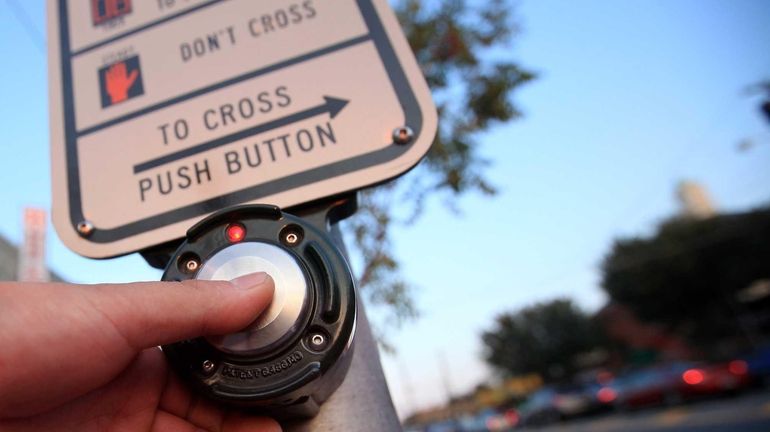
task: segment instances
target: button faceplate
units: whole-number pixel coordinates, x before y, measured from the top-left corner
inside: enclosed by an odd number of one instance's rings
[[[272,303],[254,322],[243,331],[223,336],[210,336],[205,339],[218,349],[232,354],[251,355],[263,352],[292,337],[299,329],[304,310],[307,306],[308,284],[306,275],[296,258],[280,246],[262,242],[243,242],[222,249],[206,261],[197,275],[195,279],[208,280],[230,280],[251,273],[264,271],[274,279],[275,291]]]

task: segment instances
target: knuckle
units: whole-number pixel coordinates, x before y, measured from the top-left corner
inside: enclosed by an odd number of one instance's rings
[[[194,280],[190,280],[182,281],[181,284],[185,289],[190,291],[190,295],[195,296],[200,296],[198,301],[202,304],[199,310],[199,333],[206,335],[214,332],[228,314],[222,314],[223,308],[228,308],[232,303],[227,300],[226,290],[230,287],[230,283],[226,281],[214,281]]]
[[[230,283],[226,281],[211,281],[195,279],[191,279],[189,280],[185,280],[180,282],[182,286],[183,286],[187,289],[200,292],[205,291],[211,291],[215,290],[218,291],[224,289],[230,285]]]

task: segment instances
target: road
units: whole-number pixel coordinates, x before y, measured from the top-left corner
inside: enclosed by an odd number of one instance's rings
[[[770,432],[770,391],[748,393],[740,396],[687,404],[675,407],[641,410],[629,413],[615,413],[574,420],[552,426],[534,429],[525,429],[540,432],[611,432],[615,431],[630,432],[657,431],[664,432],[682,431],[687,432],[726,432],[730,431],[751,432]]]

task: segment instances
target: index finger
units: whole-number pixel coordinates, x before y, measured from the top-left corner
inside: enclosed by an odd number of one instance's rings
[[[230,281],[156,282],[86,286],[61,284],[30,284],[12,283],[0,284],[0,347],[0,390],[0,417],[6,414],[16,415],[20,406],[50,406],[84,394],[109,382],[123,370],[142,349],[193,337],[234,332],[248,325],[270,304],[273,291],[273,280],[264,273],[255,273]]]

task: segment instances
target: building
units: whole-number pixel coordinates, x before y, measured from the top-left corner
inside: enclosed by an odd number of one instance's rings
[[[0,235],[0,281],[12,281],[17,280],[18,256],[18,248]],[[64,281],[61,277],[51,271],[50,274],[52,281]]]
[[[702,185],[693,181],[681,181],[677,189],[677,197],[679,201],[681,209],[681,213],[686,217],[697,219],[706,219],[716,215],[716,209],[710,197],[706,188]]]

